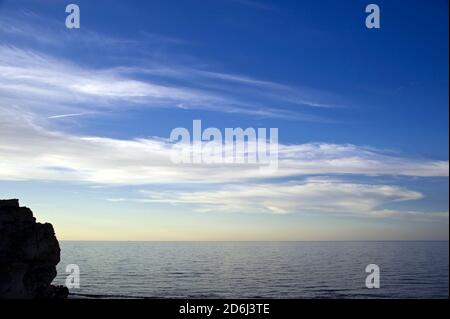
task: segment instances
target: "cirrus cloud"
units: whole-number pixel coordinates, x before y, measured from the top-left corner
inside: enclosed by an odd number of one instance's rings
[[[388,209],[383,206],[393,203],[418,200],[423,198],[423,194],[396,186],[359,183],[327,178],[308,178],[301,182],[247,184],[243,185],[226,185],[213,190],[167,191],[141,190],[141,197],[132,199],[108,199],[112,201],[133,201],[149,203],[162,203],[175,205],[190,206],[194,211],[213,213],[243,213],[276,214],[298,213],[302,214],[329,215],[371,218],[389,218],[428,221],[443,221],[448,220],[448,212],[431,212],[407,211]]]
[[[35,123],[32,116],[5,109],[0,107],[0,112],[4,115],[0,120],[0,180],[47,180],[83,182],[110,185],[140,185],[160,183],[204,183],[207,175],[209,183],[222,183],[313,175],[333,175],[337,174],[360,175],[379,175],[425,177],[448,177],[449,165],[447,161],[408,158],[372,149],[349,144],[312,143],[292,145],[278,144],[278,170],[261,170],[259,164],[176,164],[171,161],[171,150],[174,143],[162,138],[133,139],[125,140],[94,136],[81,136],[48,129]]]

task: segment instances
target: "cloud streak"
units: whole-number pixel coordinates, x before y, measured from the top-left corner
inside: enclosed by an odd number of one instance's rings
[[[181,39],[145,32],[128,39],[117,38],[91,31],[85,28],[79,32],[67,32],[59,22],[51,19],[45,19],[33,13],[24,13],[10,17],[3,12],[0,22],[0,36],[4,42],[0,47],[0,85],[3,89],[2,93],[24,107],[39,99],[45,98],[62,108],[66,108],[66,113],[81,113],[85,107],[112,107],[124,100],[137,107],[177,107],[181,105],[187,109],[201,109],[210,111],[307,121],[325,121],[323,117],[300,108],[333,108],[343,103],[335,103],[339,99],[336,95],[303,87],[295,87],[253,78],[243,75],[224,73],[177,64],[176,58],[166,59],[162,62],[155,56],[144,58],[135,52],[148,51],[145,46],[151,43],[158,42],[162,44],[172,43],[182,45],[190,42]],[[145,61],[143,65],[130,67],[128,63],[101,69],[75,64],[70,61],[30,49],[37,44],[59,48],[55,52],[64,52],[64,47],[68,46],[68,50],[79,47],[98,50],[100,54],[106,54],[100,48],[108,47],[114,61],[120,61],[123,56],[121,49],[133,46],[136,57],[127,51],[126,60]],[[293,106],[299,106],[298,110],[288,110]]]
[[[269,103],[280,104],[294,89],[272,83],[246,79],[249,91],[245,94],[237,96],[235,85],[241,85],[240,93],[247,91],[241,77],[184,69],[169,70],[163,69],[151,70],[143,68],[134,68],[116,67],[104,69],[97,69],[72,63],[68,61],[30,50],[4,45],[0,48],[0,100],[4,106],[13,104],[29,111],[48,117],[58,115],[54,112],[67,114],[113,110],[119,110],[124,103],[132,107],[153,107],[197,109],[219,112],[253,115],[262,117],[285,118],[309,121],[321,121],[318,116],[281,108],[276,108],[263,104],[252,102],[254,96],[273,96]],[[298,97],[297,102],[301,104],[313,103],[302,101]],[[235,84],[230,86],[230,76]],[[185,83],[180,83],[179,79],[184,79]],[[290,99],[294,99],[292,92]]]
[[[213,213],[246,213],[269,214],[283,214],[292,213],[322,215],[332,215],[371,218],[405,218],[411,220],[431,221],[440,220],[448,220],[448,212],[418,212],[384,209],[380,208],[390,203],[417,200],[423,197],[421,193],[390,185],[375,185],[360,183],[347,182],[335,179],[325,178],[309,178],[302,182],[296,182],[269,184],[226,185],[215,190],[197,191],[151,191],[145,190],[141,191],[142,198],[130,199],[134,201],[152,203],[162,203],[176,205],[188,205],[198,212]]]
[[[448,177],[449,162],[424,159],[411,159],[353,145],[344,145],[313,143],[293,145],[278,144],[278,170],[260,170],[259,164],[173,164],[170,158],[172,143],[165,139],[155,138],[124,140],[93,136],[80,136],[47,129],[35,123],[32,117],[9,110],[0,108],[3,115],[0,121],[0,180],[47,180],[84,182],[109,185],[140,185],[160,183],[203,183],[207,175],[209,183],[221,183],[315,175],[331,175],[335,174],[364,175],[417,176],[426,177],[435,176]]]

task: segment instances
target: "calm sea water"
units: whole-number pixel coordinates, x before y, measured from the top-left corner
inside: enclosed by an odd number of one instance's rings
[[[399,298],[449,298],[449,242],[75,242],[61,241],[62,254],[55,283],[64,284],[66,275],[65,268],[67,264],[78,264],[81,274],[80,289],[72,289],[70,293],[122,297],[193,298]],[[365,285],[365,266],[372,263],[377,264],[381,271],[381,288],[368,290]]]

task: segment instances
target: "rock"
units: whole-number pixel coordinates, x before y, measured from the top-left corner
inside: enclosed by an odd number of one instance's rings
[[[58,286],[52,285],[51,284],[50,288],[38,293],[37,298],[46,299],[66,299],[69,293],[69,291],[67,287],[59,285]]]
[[[37,223],[31,210],[26,207],[20,207],[18,199],[0,200],[0,298],[63,298],[68,296],[68,290],[64,287],[55,287],[50,284],[56,276],[56,266],[60,260],[60,248],[52,225],[48,223],[43,224]]]

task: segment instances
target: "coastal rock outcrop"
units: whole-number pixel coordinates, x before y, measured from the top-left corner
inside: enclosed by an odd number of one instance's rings
[[[51,283],[56,276],[56,266],[60,260],[60,248],[52,225],[48,223],[37,223],[31,210],[26,207],[20,207],[18,199],[0,200],[0,298],[65,298],[68,294],[68,288],[51,286]]]

